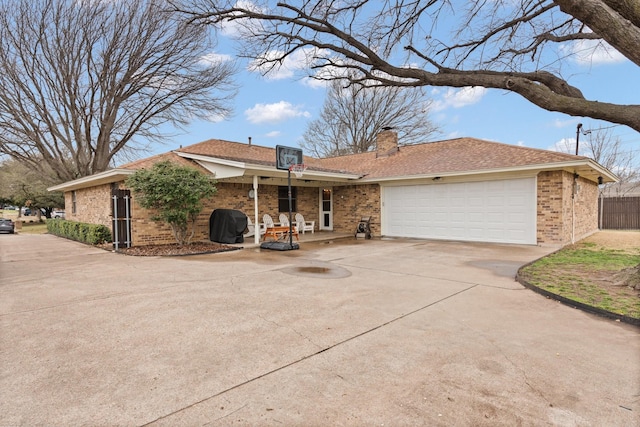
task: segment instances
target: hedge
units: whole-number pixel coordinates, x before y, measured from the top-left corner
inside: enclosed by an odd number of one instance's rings
[[[99,244],[112,242],[111,231],[109,228],[103,225],[83,223],[61,219],[51,219],[47,221],[47,229],[48,233],[58,236],[90,244]]]

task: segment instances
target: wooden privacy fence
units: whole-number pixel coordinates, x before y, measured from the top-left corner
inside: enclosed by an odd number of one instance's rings
[[[640,228],[640,197],[617,197],[613,198],[599,198],[599,223],[601,229],[636,230]]]

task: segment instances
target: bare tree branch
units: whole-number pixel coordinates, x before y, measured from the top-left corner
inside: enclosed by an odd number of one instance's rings
[[[624,196],[626,192],[631,191],[640,186],[640,155],[632,148],[624,148],[622,141],[618,138],[614,138],[610,129],[593,129],[586,131],[585,139],[580,141],[580,145],[579,150],[580,154],[591,158],[603,166],[615,173],[618,177],[619,181],[615,183],[606,184],[602,190],[605,195],[612,196]],[[570,153],[575,153],[576,147],[576,141],[572,139],[566,141],[563,146],[558,147],[560,151]]]
[[[320,117],[310,123],[303,137],[302,147],[317,157],[326,157],[365,152],[375,149],[376,135],[382,131],[384,127],[392,127],[399,133],[399,139],[405,145],[426,142],[439,132],[429,118],[430,101],[421,90],[411,90],[395,87],[377,87],[369,88],[350,83],[346,88],[340,81],[333,81],[330,85]]]
[[[562,66],[575,51],[575,41],[586,40],[607,43],[635,64],[640,65],[640,11],[633,0],[496,0],[467,3],[468,10],[451,14],[455,7],[447,1],[400,0],[379,2],[348,0],[339,3],[329,0],[281,1],[275,5],[267,1],[247,7],[241,2],[204,0],[170,0],[176,10],[191,22],[210,23],[224,27],[231,22],[240,30],[242,41],[242,54],[256,60],[261,70],[278,67],[285,57],[303,49],[314,51],[308,65],[310,73],[323,80],[349,78],[352,82],[404,87],[435,86],[457,87],[476,86],[505,90],[516,93],[543,109],[619,123],[640,131],[640,104],[625,105],[586,99],[581,91],[562,76]],[[451,24],[459,26],[451,35],[446,30]]]
[[[95,1],[45,0],[34,2],[27,0],[5,0],[0,7],[0,105],[0,151],[39,170],[45,165],[55,173],[60,182],[106,170],[114,157],[125,148],[130,151],[141,147],[139,139],[163,139],[160,126],[166,123],[182,126],[194,118],[230,112],[226,100],[235,93],[231,78],[234,71],[233,63],[207,62],[206,55],[212,53],[213,45],[208,29],[179,22],[166,10],[167,4],[162,1],[143,0]]]

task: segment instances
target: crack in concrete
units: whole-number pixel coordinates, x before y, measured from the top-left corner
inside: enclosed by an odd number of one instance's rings
[[[552,403],[542,392],[541,390],[533,386],[530,381],[525,369],[516,364],[505,352],[501,347],[495,344],[496,343],[480,331],[472,327],[468,324],[464,322],[457,321],[457,323],[474,332],[476,335],[481,337],[499,352],[500,355],[515,369],[519,372],[528,388],[534,392],[544,400],[550,406]]]
[[[258,314],[256,314],[257,317],[264,321],[272,324],[279,328],[287,329],[288,330],[292,331],[296,334],[316,347],[322,350],[322,346],[316,343],[311,339],[307,336],[300,332],[294,328],[287,326],[282,325],[275,321],[270,319],[268,319]]]
[[[473,285],[416,309],[396,317],[364,331],[333,344],[320,349],[316,352],[308,354],[298,359],[278,367],[237,384],[226,389],[181,408],[142,425],[140,427],[149,426],[156,422],[191,408],[229,392],[261,379],[312,358],[330,350],[371,333],[403,319],[407,317],[422,311],[442,302],[466,292],[479,285],[474,284]],[[264,318],[259,315],[255,315],[263,320],[279,326],[277,322]]]

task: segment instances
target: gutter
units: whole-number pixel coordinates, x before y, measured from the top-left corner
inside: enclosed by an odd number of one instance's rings
[[[421,174],[397,176],[383,177],[362,178],[359,182],[365,182],[369,183],[378,182],[387,182],[426,179],[432,179],[436,177],[456,177],[486,174],[509,173],[531,172],[533,177],[538,172],[552,170],[564,169],[576,174],[576,168],[583,167],[587,167],[593,169],[593,176],[602,176],[604,183],[620,181],[618,177],[610,171],[591,159],[586,159],[567,162],[538,164],[515,167],[499,168],[462,171],[432,172]]]
[[[119,181],[133,174],[136,171],[129,169],[123,169],[118,168],[114,169],[111,169],[107,171],[84,177],[47,188],[47,191],[69,191],[80,188],[84,188],[88,186],[88,184],[95,185],[106,184]]]

